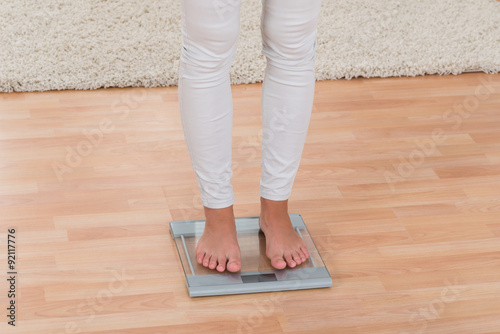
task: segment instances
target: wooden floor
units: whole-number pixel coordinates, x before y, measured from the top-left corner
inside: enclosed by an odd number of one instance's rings
[[[289,203],[290,213],[301,213],[332,276],[333,288],[198,298],[188,297],[184,275],[168,225],[171,220],[204,219],[198,188],[183,135],[178,108],[177,87],[113,89],[0,94],[0,159],[1,315],[0,332],[29,334],[90,333],[371,333],[500,333],[500,74],[468,73],[459,75],[317,81],[312,118],[300,166]],[[235,216],[258,216],[261,141],[260,84],[232,86],[234,103],[233,182],[236,199]],[[17,284],[15,328],[7,325],[7,229],[15,227]]]

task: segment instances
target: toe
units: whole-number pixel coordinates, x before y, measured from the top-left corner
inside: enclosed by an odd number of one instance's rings
[[[303,262],[302,261],[300,254],[296,251],[295,250],[292,254],[292,257],[294,261],[295,261],[297,265],[299,265]]]
[[[197,255],[197,262],[198,264],[202,264],[203,263],[204,255],[205,257],[205,252],[198,252]]]
[[[203,262],[203,266],[208,267],[210,259],[211,256],[209,254],[205,254],[205,256]]]
[[[241,265],[240,261],[236,260],[233,259],[228,262],[227,267],[228,271],[232,272],[236,272],[240,270],[241,269]]]
[[[299,256],[302,263],[306,261],[307,259],[302,250],[299,248],[297,252]]]
[[[296,266],[295,260],[294,262],[292,255],[290,254],[292,253],[288,253],[286,254],[285,255],[285,259],[287,264],[292,268]]]
[[[226,266],[227,258],[224,256],[220,256],[219,259],[218,263],[219,263],[217,267],[217,271],[222,272],[225,270]]]
[[[212,255],[209,262],[209,268],[211,269],[215,269],[217,265],[217,257],[216,255]]]
[[[236,272],[240,270],[241,268],[241,262],[240,258],[241,256],[240,251],[238,246],[237,246],[230,249],[227,254],[227,265],[226,267],[228,271],[232,272]]]
[[[281,256],[276,256],[272,258],[271,263],[272,266],[277,269],[283,269],[286,267],[286,263]]]
[[[300,248],[305,257],[305,259],[309,258],[309,256],[310,256],[308,251],[306,247],[303,246],[301,247]]]

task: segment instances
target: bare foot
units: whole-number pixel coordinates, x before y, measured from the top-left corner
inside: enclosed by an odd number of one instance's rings
[[[241,268],[241,254],[237,239],[235,221],[232,204],[230,207],[219,209],[213,209],[205,207],[205,225],[204,232],[197,244],[195,251],[197,262],[205,267],[212,269],[217,268],[217,271],[222,272],[226,269],[231,272],[238,272]]]
[[[309,256],[306,244],[293,228],[288,212],[288,200],[282,201],[272,201],[261,197],[261,213],[259,219],[259,224],[261,229],[265,235],[266,239],[266,255],[271,261],[271,265],[277,269],[284,269],[287,265],[292,268],[306,261]]]

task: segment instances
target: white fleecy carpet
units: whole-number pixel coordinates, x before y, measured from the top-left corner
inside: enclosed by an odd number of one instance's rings
[[[43,0],[0,0],[0,92],[74,89],[96,89],[102,87],[115,87],[142,86],[149,87],[177,85],[181,38],[181,0]],[[362,77],[412,76],[430,74],[457,74],[468,71],[483,71],[489,73],[498,73],[500,69],[500,2],[496,0],[323,0],[318,26],[316,70],[316,80]],[[264,76],[265,58],[261,53],[260,14],[262,7],[261,0],[243,0],[241,6],[241,28],[237,50],[230,74],[232,84],[261,82]]]

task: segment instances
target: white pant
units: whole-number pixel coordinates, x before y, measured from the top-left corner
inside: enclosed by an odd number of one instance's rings
[[[232,183],[232,126],[233,110],[229,71],[235,54],[240,26],[240,0],[182,0],[182,47],[180,59],[178,88],[180,113],[185,138],[191,161],[197,180],[203,205],[209,208],[225,208],[235,203]],[[315,85],[316,33],[321,0],[263,0],[261,17],[262,51],[267,61],[262,87],[261,108],[263,129],[260,189],[260,197],[278,201],[289,199],[300,161],[309,125],[312,109]]]

